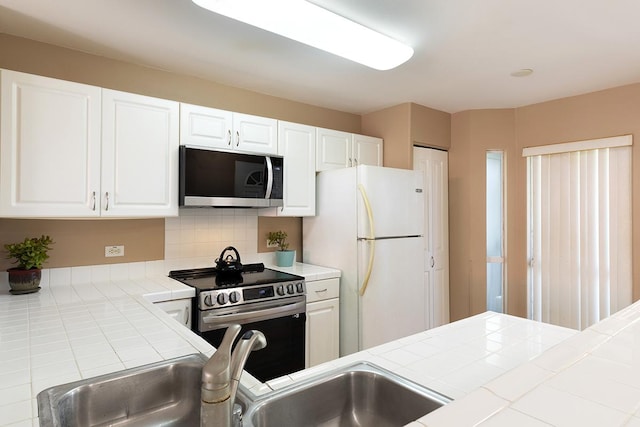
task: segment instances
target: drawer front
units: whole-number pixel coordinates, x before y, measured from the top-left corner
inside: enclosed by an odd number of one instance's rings
[[[307,303],[339,297],[339,278],[334,278],[332,279],[327,279],[315,281],[310,281],[306,282],[307,292]]]

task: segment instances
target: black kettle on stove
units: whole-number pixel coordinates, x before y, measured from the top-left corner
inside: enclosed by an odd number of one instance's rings
[[[231,246],[227,246],[221,253],[219,257],[215,260],[216,266],[217,271],[223,273],[241,272],[243,269],[239,253],[235,247]],[[235,254],[235,258],[231,253],[227,254],[227,252],[232,252]]]

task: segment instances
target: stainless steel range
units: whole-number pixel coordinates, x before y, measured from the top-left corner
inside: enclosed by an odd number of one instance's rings
[[[242,325],[242,331],[253,329],[262,331],[267,340],[267,347],[251,354],[245,366],[246,370],[261,381],[265,381],[306,368],[305,366],[306,285],[303,277],[265,268],[263,264],[240,264],[238,255],[234,248],[226,248],[218,260],[218,267],[171,271],[169,276],[187,285],[194,287],[196,291],[193,309],[192,329],[217,348],[221,341],[227,326],[236,323]],[[219,262],[227,249],[234,249],[237,259],[227,259],[227,268]]]

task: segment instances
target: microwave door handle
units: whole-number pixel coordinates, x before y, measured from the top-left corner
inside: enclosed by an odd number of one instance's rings
[[[271,159],[268,155],[265,157],[267,169],[267,181],[265,193],[265,199],[270,199],[273,185],[273,167]]]

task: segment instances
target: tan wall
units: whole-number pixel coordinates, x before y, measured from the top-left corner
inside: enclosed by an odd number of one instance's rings
[[[24,241],[24,237],[38,237],[49,234],[55,242],[49,254],[51,258],[44,264],[44,268],[57,267],[66,267],[87,265],[145,261],[163,259],[164,251],[165,228],[163,219],[111,220],[38,220],[16,219],[0,219],[0,245],[3,255],[0,262],[0,271],[12,266],[10,259],[5,259],[4,244]],[[125,245],[125,257],[104,258],[105,246]]]
[[[632,238],[633,258],[633,300],[640,299],[640,216],[640,120],[640,84],[634,84],[580,96],[567,98],[521,108],[516,111],[517,149],[520,155],[523,147],[629,134],[633,135],[634,143],[632,150],[632,189],[633,234]],[[515,178],[525,186],[526,182],[524,159],[522,159],[523,167]],[[520,210],[516,221],[523,223],[522,230],[526,225],[526,212]],[[525,204],[524,194],[519,204]]]
[[[449,149],[451,144],[451,114],[417,104],[411,103],[411,140],[413,144],[426,147]]]
[[[360,133],[360,116],[301,103],[231,87],[189,76],[176,74],[7,35],[0,33],[0,68],[3,68],[136,93],[301,123],[351,132]],[[0,221],[0,244],[42,234],[50,234],[57,242],[45,267],[58,267],[74,265],[87,265],[162,259],[164,255],[164,220],[148,220],[121,221],[109,220],[49,220],[21,220],[19,228],[13,229],[16,223],[6,220]],[[104,258],[104,245],[125,244],[125,258]]]
[[[400,168],[409,168],[412,150],[407,149],[410,145],[410,103],[405,103],[367,114],[362,116],[361,124],[362,132],[368,135],[383,138],[384,142],[383,160],[384,166]]]
[[[272,231],[277,231],[281,230],[287,232],[287,241],[290,245],[289,250],[296,250],[296,260],[302,262],[302,218],[268,217],[258,217],[258,253],[273,252],[278,248],[268,248],[266,242],[268,233]]]
[[[451,141],[451,114],[436,110],[414,103],[404,103],[362,116],[362,132],[368,135],[384,138],[384,166],[408,169],[413,169],[413,145],[448,149]]]
[[[486,217],[485,213],[486,163],[486,152],[490,150],[504,150],[507,154],[507,171],[510,172],[513,159],[508,155],[513,150],[515,114],[513,109],[503,110],[473,110],[454,114],[452,118],[452,130],[451,147],[449,151],[449,195],[450,257],[450,319],[455,320],[486,311]],[[507,258],[511,258],[512,254],[511,250],[517,246],[509,240],[507,244]],[[509,185],[507,189],[507,201],[511,202],[510,191],[516,191],[515,187]],[[507,236],[512,237],[512,223],[507,221]],[[512,273],[509,265],[508,274]],[[511,211],[509,204],[506,210]]]
[[[492,148],[504,149],[507,156],[507,249],[506,253],[507,271],[507,310],[511,315],[526,316],[526,262],[526,163],[521,151],[525,147],[628,134],[640,135],[640,83],[599,92],[542,103],[510,110],[481,110],[456,113],[452,118],[452,141],[449,156],[450,185],[449,192],[450,201],[451,311],[452,320],[475,314],[484,310],[486,286],[485,270],[485,151]],[[633,229],[633,279],[634,301],[640,297],[640,221],[635,221]],[[633,213],[640,212],[640,142],[636,139],[633,151]]]

